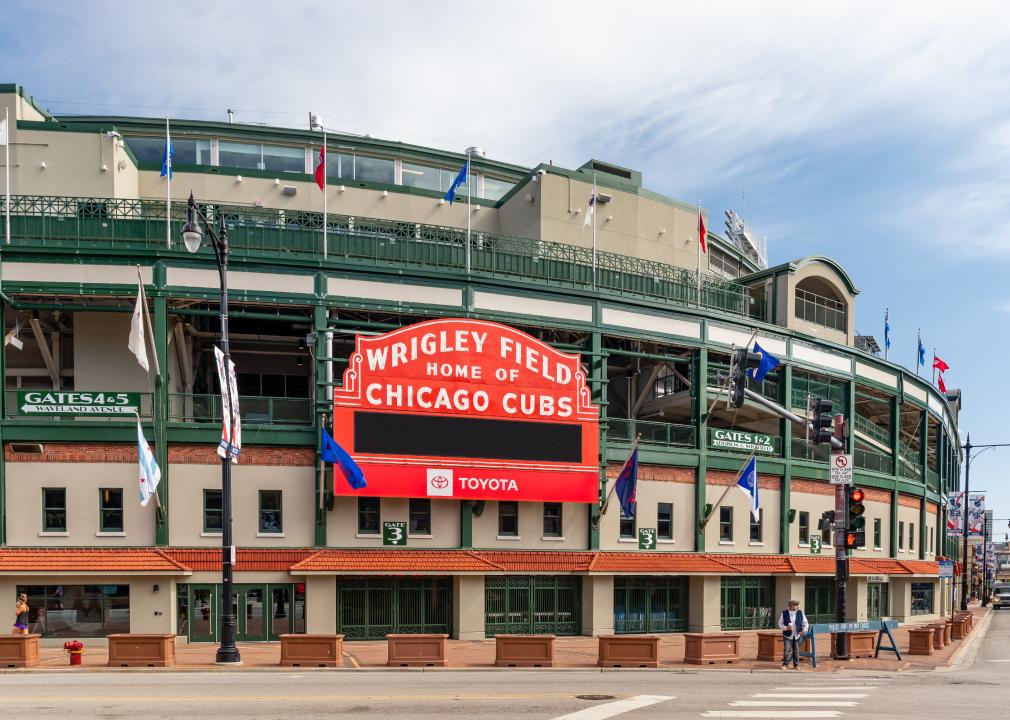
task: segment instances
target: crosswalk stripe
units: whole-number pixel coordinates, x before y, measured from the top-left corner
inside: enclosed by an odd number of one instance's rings
[[[869,697],[864,693],[805,693],[801,696],[794,692],[788,693],[756,693],[752,697],[763,698],[777,698],[798,699],[799,697],[813,699],[861,699]]]
[[[776,687],[775,690],[820,691],[826,690],[831,691],[863,691],[875,689],[878,686],[860,685],[845,686],[839,685],[820,685],[816,686],[798,685]]]
[[[789,701],[763,700],[745,700],[730,702],[729,705],[736,707],[850,707],[858,705],[858,702],[850,701],[826,700],[811,700],[807,701],[803,700]]]
[[[674,696],[640,695],[591,707],[554,718],[553,720],[603,720],[621,714],[669,700],[674,700]]]
[[[702,713],[701,717],[748,718],[836,718],[842,715],[841,711],[828,710],[734,710],[732,711],[710,711]]]

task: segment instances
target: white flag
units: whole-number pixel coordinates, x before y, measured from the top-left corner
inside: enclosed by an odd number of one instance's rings
[[[595,189],[589,199],[587,207],[586,215],[585,215],[583,227],[586,227],[592,220],[595,214],[596,194]]]
[[[220,348],[215,346],[214,351],[218,373],[219,385],[221,392],[222,420],[222,434],[217,451],[218,455],[223,458],[230,457],[233,463],[237,463],[241,450],[241,435],[239,401],[234,363],[229,358],[227,375],[225,370],[224,355]]]
[[[140,500],[142,506],[146,506],[153,494],[154,495],[161,478],[161,472],[155,460],[152,452],[145,438],[141,424],[138,417],[138,446],[139,480]]]
[[[129,350],[134,354],[139,364],[144,370],[149,372],[149,364],[146,345],[143,314],[142,293],[142,289],[138,287],[137,299],[131,322],[131,327],[128,345]]]
[[[7,119],[5,118],[0,121],[0,146],[6,146],[8,142],[7,123]]]

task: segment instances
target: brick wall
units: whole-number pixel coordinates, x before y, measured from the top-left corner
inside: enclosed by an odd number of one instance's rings
[[[6,462],[42,463],[137,463],[137,446],[131,443],[43,443],[44,453],[12,453],[9,443],[4,446]],[[239,464],[254,466],[312,466],[316,461],[315,449],[281,447],[251,446],[244,449]],[[194,464],[211,465],[221,463],[214,445],[170,445],[169,450],[169,464]]]

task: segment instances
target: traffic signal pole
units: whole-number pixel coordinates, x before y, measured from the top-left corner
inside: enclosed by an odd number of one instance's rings
[[[845,623],[847,614],[847,585],[849,577],[849,563],[846,538],[848,526],[847,490],[845,485],[839,483],[835,488],[835,516],[836,520],[834,528],[835,564],[835,623]],[[834,660],[849,660],[848,643],[848,635],[842,632],[835,635],[835,649]],[[843,416],[839,414],[834,416],[834,438],[845,448],[845,425]]]

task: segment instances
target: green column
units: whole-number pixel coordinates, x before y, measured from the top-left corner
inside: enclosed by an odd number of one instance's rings
[[[601,332],[593,332],[591,338],[591,369],[590,386],[593,402],[600,407],[599,430],[599,480],[598,501],[596,505],[590,504],[588,508],[589,521],[588,544],[590,550],[598,550],[600,545],[599,520],[599,507],[605,497],[607,490],[607,432],[608,428],[607,391],[608,363],[607,358],[603,351],[603,337]],[[599,308],[597,303],[597,317]]]
[[[460,507],[460,548],[465,549],[471,549],[473,546],[473,502],[466,500],[459,501]]]
[[[922,488],[920,506],[918,536],[918,555],[921,560],[925,555],[926,525],[926,500],[928,492],[928,448],[927,443],[929,439],[928,426],[928,412],[924,409],[921,417],[919,430],[920,438],[920,452],[919,457],[922,468],[921,476]]]
[[[694,424],[697,430],[696,439],[696,448],[698,452],[698,466],[695,485],[695,543],[694,548],[696,552],[703,552],[705,547],[705,536],[700,524],[705,519],[707,459],[707,413],[708,409],[707,390],[708,365],[707,348],[703,347],[696,351],[692,381],[695,391]]]
[[[315,426],[316,438],[321,437],[321,430],[324,418],[331,410],[327,402],[328,388],[325,384],[327,364],[331,361],[327,358],[326,333],[328,325],[328,314],[325,305],[317,304],[313,309],[313,330],[315,334],[315,386],[313,391]],[[332,469],[328,467],[318,459],[318,443],[316,449],[316,460],[314,504],[315,527],[314,542],[317,547],[325,547],[327,543],[327,534],[325,501],[327,473],[332,473]],[[325,297],[325,275],[321,273],[317,275],[317,294],[321,283],[323,296]]]
[[[785,461],[781,483],[780,502],[780,553],[785,554],[790,553],[790,525],[789,514],[791,506],[791,471],[792,467],[791,458],[791,444],[792,422],[783,419],[780,423],[782,439],[783,457]],[[787,408],[792,409],[791,402],[793,381],[791,364],[786,364],[781,371],[782,375],[785,399],[784,404]]]
[[[6,446],[2,431],[6,416],[6,346],[1,346],[0,351],[0,377],[2,381],[0,391],[0,546],[6,545],[6,503],[5,474],[6,466],[3,449]],[[6,337],[5,315],[6,303],[0,303],[0,337]]]
[[[169,496],[170,474],[167,424],[169,407],[168,388],[168,341],[169,335],[167,301],[165,294],[165,266],[158,262],[154,267],[154,337],[153,342],[159,367],[161,371],[155,382],[154,403],[156,420],[154,430],[156,460],[162,471],[161,481],[158,486],[157,491],[160,507],[156,515],[156,545],[165,547],[170,543],[169,526]]]
[[[891,416],[892,424],[891,442],[892,456],[892,494],[890,512],[890,521],[889,534],[890,538],[889,557],[897,558],[898,517],[898,482],[900,466],[900,398],[896,395],[892,400]]]

